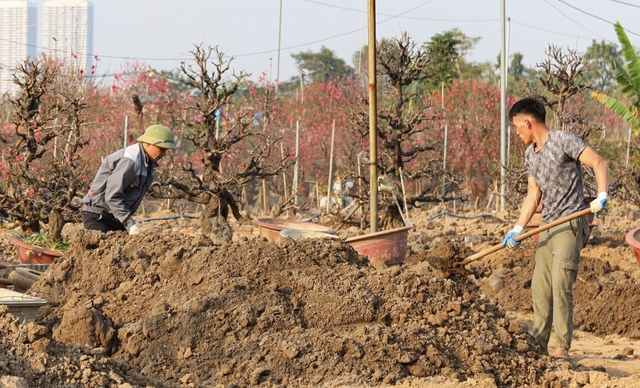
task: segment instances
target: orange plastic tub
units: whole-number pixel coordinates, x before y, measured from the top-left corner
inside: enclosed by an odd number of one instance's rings
[[[631,230],[626,236],[626,242],[632,247],[635,257],[639,264],[640,264],[640,228],[636,228],[638,229]]]
[[[259,218],[252,221],[252,222],[259,227],[260,235],[270,241],[274,242],[283,236],[279,233],[283,230],[288,229],[300,229],[310,231],[320,232],[335,235],[336,231],[326,226],[309,222],[293,220],[269,218]]]
[[[59,252],[40,248],[24,243],[14,236],[10,240],[16,247],[18,258],[21,264],[52,264],[57,257],[61,257],[63,254]]]
[[[381,268],[401,264],[404,260],[407,250],[407,239],[408,231],[413,227],[409,226],[385,231],[367,234],[350,238],[346,240],[357,252],[363,255],[367,255],[372,266],[376,268]]]

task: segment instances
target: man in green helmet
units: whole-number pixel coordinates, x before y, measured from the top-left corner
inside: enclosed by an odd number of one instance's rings
[[[128,231],[129,235],[140,234],[141,230],[132,217],[139,207],[154,178],[154,171],[158,166],[158,162],[166,153],[168,149],[177,149],[174,139],[174,134],[168,127],[161,125],[152,125],[145,130],[144,134],[137,139],[138,143],[119,150],[107,156],[103,161],[91,185],[89,191],[83,198],[84,205],[82,215],[85,229],[104,232],[113,231]]]

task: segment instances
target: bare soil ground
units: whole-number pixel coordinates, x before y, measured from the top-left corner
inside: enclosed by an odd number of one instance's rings
[[[234,241],[217,243],[199,234],[197,221],[182,219],[142,223],[143,235],[85,233],[77,224],[64,230],[72,238],[74,248],[51,267],[29,291],[48,300],[35,324],[21,325],[0,306],[0,387],[66,386],[71,387],[182,387],[315,386],[340,387],[391,386],[422,387],[640,387],[640,269],[623,235],[637,225],[631,205],[612,209],[583,252],[579,278],[574,290],[576,330],[570,362],[546,356],[530,334],[532,322],[530,283],[535,245],[531,239],[513,251],[501,250],[467,266],[467,270],[450,276],[428,265],[430,255],[458,260],[499,243],[511,225],[493,217],[466,219],[438,214],[447,209],[439,208],[411,212],[411,220],[416,226],[409,239],[409,252],[402,266],[376,270],[344,241],[298,240],[283,239],[274,244],[260,238],[256,227],[234,224]],[[3,242],[2,262],[16,262],[12,246]],[[353,228],[338,231],[342,238],[363,233]],[[516,214],[496,214],[501,219],[514,219]]]

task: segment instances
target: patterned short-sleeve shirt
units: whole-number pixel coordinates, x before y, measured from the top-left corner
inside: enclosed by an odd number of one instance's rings
[[[547,222],[552,222],[581,210],[585,209],[581,165],[578,158],[587,145],[580,137],[569,132],[550,130],[546,142],[538,152],[534,151],[535,143],[528,146],[525,152],[525,159],[529,176],[534,178],[541,190],[543,204],[542,219]]]

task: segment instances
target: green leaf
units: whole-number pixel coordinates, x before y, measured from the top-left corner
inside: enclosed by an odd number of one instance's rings
[[[640,87],[640,62],[637,55],[626,34],[619,22],[616,22],[615,29],[622,47],[622,53],[625,59],[626,71],[631,82],[634,85],[636,96],[640,96],[638,92],[638,87]]]
[[[640,92],[637,87],[633,82],[630,76],[622,65],[615,60],[613,63],[613,68],[616,73],[616,79],[620,88],[623,93],[629,100],[632,105],[636,105],[638,103],[640,96]]]
[[[592,92],[591,97],[595,99],[610,109],[630,123],[634,129],[638,128],[640,123],[640,119],[638,117],[634,117],[634,113],[631,109],[615,99],[600,93]]]

